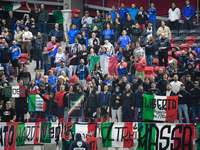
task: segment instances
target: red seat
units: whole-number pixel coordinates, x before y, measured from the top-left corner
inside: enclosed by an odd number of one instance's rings
[[[153,67],[145,67],[145,75],[149,75],[149,77],[152,73],[153,75]]]
[[[158,74],[160,68],[162,68],[164,73],[165,71],[165,67],[163,66],[156,66],[154,72],[156,74]]]
[[[46,122],[46,118],[39,118],[35,121],[38,122]]]
[[[185,43],[192,45],[192,44],[196,43],[196,37],[194,36],[187,36],[185,40]]]
[[[51,71],[52,69],[54,76],[55,74],[55,72],[56,68],[51,68]]]
[[[178,51],[174,54],[176,54],[176,56],[180,56],[182,53],[182,51]]]
[[[86,77],[86,82],[92,81],[92,78],[89,74],[87,78]]]
[[[159,60],[157,59],[153,59],[153,67],[156,68],[154,67],[159,65]]]
[[[174,37],[171,37],[170,43],[173,44],[174,42]]]
[[[23,63],[29,62],[28,61],[28,54],[26,53],[21,53],[21,57],[18,59]]]
[[[191,44],[181,44],[181,50],[184,50],[186,52],[189,50],[187,49],[191,47]]]
[[[168,56],[172,56],[172,51],[168,51]]]
[[[180,47],[180,44],[171,44],[170,52],[171,50],[172,52],[172,49],[176,47]],[[174,50],[177,51],[177,49]]]
[[[71,80],[71,84],[72,82],[74,85],[75,81],[75,78],[78,76],[74,75],[73,75]]]
[[[196,58],[198,58],[198,54],[194,51],[192,51],[195,55]]]

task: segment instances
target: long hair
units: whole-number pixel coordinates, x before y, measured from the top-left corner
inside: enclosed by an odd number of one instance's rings
[[[99,61],[98,63],[97,61],[94,65],[93,71],[94,70],[95,72],[98,68],[99,71],[101,68]],[[99,64],[99,68],[96,67],[96,64]]]
[[[37,78],[37,74],[39,73],[39,78],[41,78],[41,76],[42,76],[40,72],[38,72],[35,74],[35,78]]]
[[[155,41],[153,37],[148,38],[150,39],[149,44],[154,43],[155,43]]]
[[[106,18],[106,22],[110,22],[109,21],[113,23],[113,22],[112,15],[110,20],[109,18],[109,14]]]

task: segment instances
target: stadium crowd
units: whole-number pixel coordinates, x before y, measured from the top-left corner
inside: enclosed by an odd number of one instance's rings
[[[17,18],[13,16],[13,12],[9,11],[9,17],[5,19],[2,15],[1,21],[0,50],[1,54],[0,89],[0,121],[9,122],[19,121],[25,122],[24,115],[27,111],[28,102],[27,98],[15,98],[15,108],[11,108],[11,103],[5,95],[4,90],[6,86],[12,86],[11,80],[14,80],[13,76],[17,77],[18,86],[26,86],[27,94],[39,94],[46,103],[46,108],[45,112],[39,112],[31,113],[34,122],[39,118],[46,118],[46,121],[55,121],[62,118],[64,122],[68,121],[68,99],[70,95],[84,95],[84,100],[81,105],[83,106],[81,120],[75,117],[75,122],[96,121],[103,121],[122,122],[145,121],[142,116],[143,112],[143,94],[171,96],[175,94],[179,96],[178,106],[179,122],[182,123],[183,111],[186,124],[190,122],[196,123],[196,113],[200,120],[200,110],[199,65],[199,57],[200,49],[195,42],[184,50],[180,45],[172,46],[178,34],[174,35],[175,31],[182,31],[182,23],[179,27],[179,21],[181,17],[181,12],[174,2],[169,10],[169,22],[161,21],[161,25],[157,30],[156,21],[156,9],[153,2],[146,12],[142,6],[138,9],[134,3],[131,8],[126,8],[123,2],[118,10],[114,5],[105,20],[97,9],[97,14],[94,18],[90,17],[88,10],[81,19],[77,12],[72,20],[71,28],[66,33],[59,29],[59,24],[55,22],[55,27],[47,35],[46,31],[49,14],[42,3],[39,9],[36,5],[32,11],[28,4],[26,5],[31,14],[24,14],[23,18]],[[91,56],[100,56],[102,55],[109,57],[117,57],[118,65],[116,66],[117,74],[103,74],[100,62],[96,62],[90,71],[90,60]],[[182,10],[182,15],[184,18],[183,28],[189,32],[193,30],[193,25],[194,7],[190,5],[190,0],[186,0],[186,5]],[[36,60],[35,77],[32,77],[27,67],[32,60]],[[66,49],[62,49],[61,42],[64,38],[66,45]],[[65,4],[65,10],[69,9],[69,5]],[[64,24],[64,30],[67,30],[68,26]],[[50,95],[48,99],[42,95]],[[44,69],[44,75],[39,71]],[[48,43],[48,35],[51,41]]]

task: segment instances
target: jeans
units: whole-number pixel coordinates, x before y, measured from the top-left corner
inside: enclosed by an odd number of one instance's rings
[[[8,81],[11,82],[10,73],[9,69],[10,71],[10,67],[9,63],[1,63],[1,67],[4,67],[4,71],[7,73],[8,77]]]
[[[38,22],[39,31],[42,33],[46,33],[46,28],[47,24],[43,22]]]
[[[146,58],[147,66],[152,66],[152,55],[146,55]]]
[[[58,112],[58,119],[60,119],[60,115],[62,111],[62,113],[64,118],[64,107],[62,106],[63,107],[59,107]]]
[[[183,111],[186,119],[186,123],[189,123],[189,117],[188,112],[188,108],[187,104],[179,104],[178,107],[179,119],[179,123],[183,123],[182,120],[182,111]]]
[[[122,120],[122,106],[121,106],[117,109],[111,109],[112,111],[112,122],[116,122],[116,114],[118,118],[118,122],[121,122]]]
[[[44,75],[47,75],[49,69],[50,70],[51,69],[51,65],[49,64],[44,64]]]
[[[76,76],[76,71],[77,65],[71,65],[69,66],[70,74],[71,78],[72,76],[72,72],[74,76],[75,74]]]
[[[139,117],[141,114],[142,122],[144,122],[143,115],[143,108],[138,108],[136,106],[135,111],[135,121],[138,122],[139,122]],[[138,110],[140,109],[140,111]]]
[[[36,60],[36,67],[38,70],[39,66],[39,60]],[[43,60],[41,60],[41,68],[43,68]]]
[[[84,106],[82,109],[82,122],[85,122],[84,110]]]
[[[33,122],[37,122],[36,121],[38,117],[40,112],[36,112],[35,113],[33,118]],[[45,118],[46,117],[44,112],[41,112],[42,114],[42,118]]]
[[[131,107],[130,105],[126,105],[122,106],[122,122],[126,122],[127,120],[126,121],[127,114],[129,118],[129,122],[133,122],[132,112]]]
[[[199,118],[200,120],[200,106],[191,106],[192,110],[192,123],[193,123],[197,122],[195,121],[196,115],[196,111]]]
[[[132,75],[127,75],[127,82],[132,83],[133,85],[134,81],[135,74],[130,74]]]
[[[81,85],[84,90],[86,86],[86,79],[82,79],[84,80],[79,80],[79,84]]]
[[[65,122],[65,124],[68,120],[68,109],[66,110],[64,110],[64,117],[63,122]]]
[[[46,114],[46,122],[50,122],[51,119],[53,121],[51,122],[56,122],[56,117],[57,116],[53,115]]]
[[[154,31],[158,30],[156,28],[156,20],[148,20],[152,22],[153,26],[153,28],[156,30]]]
[[[50,57],[51,63],[51,67],[55,67],[55,62],[54,64],[55,58],[56,57],[52,57],[51,59]]]

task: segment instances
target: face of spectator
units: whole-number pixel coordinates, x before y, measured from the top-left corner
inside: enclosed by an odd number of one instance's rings
[[[55,25],[55,29],[59,29],[59,24],[57,22]]]
[[[141,58],[141,54],[139,52],[137,55],[138,60],[139,59]]]
[[[13,46],[16,46],[17,44],[17,43],[14,39],[13,41]]]
[[[76,53],[77,49],[76,45],[74,48],[73,46],[73,53]]]
[[[51,94],[50,93],[49,98],[53,98],[53,95]]]
[[[181,52],[182,56],[185,56],[185,51],[184,50]]]
[[[9,31],[8,28],[6,28],[4,29],[6,33]]]
[[[74,23],[72,26],[73,31],[74,30],[76,29],[76,25]]]
[[[161,21],[161,25],[164,26],[165,26],[165,22],[163,21]]]
[[[167,80],[167,75],[165,73],[163,76],[164,81],[165,80]]]
[[[83,66],[84,64],[84,59],[81,59],[80,61],[80,65]]]
[[[186,79],[187,81],[191,81],[191,77],[189,76],[187,76]]]
[[[48,83],[48,76],[46,76],[42,79],[44,79],[44,83]]]
[[[5,81],[6,79],[5,75],[2,76],[2,81]]]
[[[126,86],[126,90],[129,91],[130,89],[130,85],[128,83]]]
[[[186,5],[190,5],[190,1],[188,0],[186,0]]]
[[[28,66],[26,65],[24,65],[23,70],[25,72],[29,71],[28,70]]]
[[[128,79],[124,76],[122,79],[123,82],[126,82],[127,80]]]
[[[104,91],[108,91],[108,86],[104,86]]]
[[[64,86],[61,86],[60,89],[61,92],[65,91],[64,90]]]
[[[86,45],[82,45],[82,50],[85,51],[86,49]]]
[[[108,44],[110,42],[107,40],[108,39],[104,40],[105,44]]]
[[[134,79],[135,84],[138,80],[138,78],[134,78]]]
[[[135,24],[136,28],[139,28],[139,24],[137,23]]]
[[[175,8],[176,7],[175,3],[172,3],[172,8]]]
[[[6,103],[6,109],[10,109],[11,107],[11,103],[12,102],[8,101]]]
[[[91,55],[92,54],[94,53],[94,49],[92,47],[90,50]]]
[[[87,13],[86,11],[85,16],[88,17],[89,15],[88,11]]]
[[[49,72],[49,76],[53,76],[53,72],[52,70]]]
[[[115,11],[116,10],[115,6],[112,6],[112,11]]]
[[[17,29],[18,33],[20,30],[20,28],[18,26]]]
[[[136,42],[136,47],[139,48],[140,47],[140,43],[138,42]]]
[[[154,90],[156,86],[156,85],[153,81],[152,83],[151,86]]]
[[[152,28],[152,23],[150,21],[148,24],[149,29],[151,26]]]
[[[95,16],[95,22],[98,22],[99,18],[98,20],[98,16]]]
[[[145,81],[146,85],[147,84],[150,82],[148,78],[146,78]]]
[[[79,14],[75,13],[75,17],[78,17],[78,15]]]
[[[124,8],[125,7],[124,3],[121,3],[121,8]]]
[[[41,9],[44,9],[44,4],[41,4]]]
[[[25,29],[27,31],[30,29],[26,26]]]
[[[12,17],[13,16],[13,12],[11,11],[9,11],[9,16]]]
[[[4,46],[7,48],[8,47],[8,43],[6,41]]]
[[[170,91],[171,89],[171,85],[168,84],[167,87],[167,91]]]
[[[62,52],[62,48],[60,46],[58,49],[58,52]]]
[[[66,4],[65,6],[65,10],[68,10],[69,9],[69,5]]]
[[[125,29],[124,31],[123,29],[122,34],[124,36],[127,34]]]
[[[185,90],[185,86],[182,85],[180,88],[182,91]]]
[[[47,47],[44,47],[43,50],[45,52],[47,52]]]
[[[6,20],[4,19],[2,19],[2,23],[5,24],[6,24]]]
[[[151,3],[150,7],[151,5],[151,8],[154,8],[154,3]]]
[[[143,10],[143,7],[140,7],[140,11],[143,12],[144,8]]]
[[[96,38],[96,34],[94,33],[92,33],[92,38]]]
[[[131,19],[130,15],[127,15],[127,19],[130,20],[131,20]]]
[[[38,7],[36,6],[34,6],[34,10],[37,11],[38,11]]]
[[[139,85],[138,89],[139,91],[143,91],[143,86]]]
[[[22,25],[24,25],[24,20],[21,20],[20,23]]]
[[[194,87],[197,88],[199,87],[199,84],[194,84]]]
[[[137,78],[140,79],[142,79],[142,75],[140,73]]]
[[[77,78],[79,77],[75,78],[75,83],[78,84],[79,82],[79,78]]]
[[[134,4],[132,4],[132,9],[135,9],[136,7],[136,5]]]
[[[53,44],[56,40],[56,37],[52,36],[54,37],[51,37],[51,41]]]
[[[66,75],[64,71],[62,71],[61,74],[64,78]]]
[[[178,76],[176,75],[174,75],[174,80],[177,81],[178,81]]]
[[[109,28],[110,30],[110,24],[108,22],[106,26],[108,30]]]
[[[37,36],[38,36],[40,39],[42,35],[41,32],[38,32]]]
[[[163,69],[160,68],[159,70],[159,74],[163,74]]]

